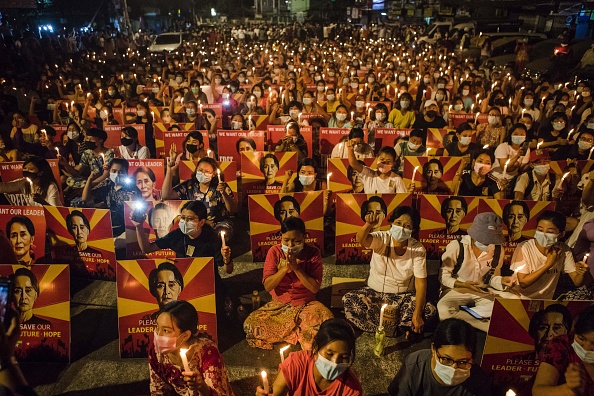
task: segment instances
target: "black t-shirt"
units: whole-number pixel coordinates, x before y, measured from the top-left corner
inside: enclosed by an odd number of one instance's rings
[[[462,174],[461,179],[458,195],[463,196],[479,196],[477,197],[486,196],[493,197],[495,193],[499,192],[500,190],[496,182],[487,176],[482,184],[477,186],[473,182],[471,176],[471,172],[467,171]]]
[[[221,252],[221,240],[213,229],[208,225],[204,225],[200,234],[196,239],[192,239],[188,236],[182,233],[180,229],[175,229],[163,237],[156,240],[155,243],[161,249],[170,249],[175,252],[177,258],[198,257],[214,257],[214,262],[216,266],[224,266],[224,261]],[[219,271],[215,268],[215,279],[220,278]]]
[[[432,354],[431,350],[419,350],[408,355],[399,371],[389,386],[388,391],[390,396],[480,396],[491,396],[490,383],[488,377],[484,374],[478,366],[472,366],[470,376],[467,380],[460,384],[455,386],[446,386],[439,383],[434,376],[431,367],[431,358]]]
[[[463,154],[460,150],[458,146],[458,142],[453,142],[449,144],[445,147],[445,148],[450,156],[457,157],[465,156],[466,155],[470,155],[472,156],[474,152],[478,152],[479,148],[478,144],[471,142],[466,150]]]
[[[436,116],[433,121],[427,121],[424,116],[425,115],[420,115],[420,117],[417,117],[412,127],[413,129],[417,128],[425,130],[429,128],[444,128],[447,124],[445,120],[439,115]]]

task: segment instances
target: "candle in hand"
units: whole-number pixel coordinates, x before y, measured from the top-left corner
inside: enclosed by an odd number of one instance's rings
[[[30,194],[33,194],[34,185],[31,179],[27,177],[26,180],[28,181],[30,189]]]
[[[225,235],[225,231],[221,231],[220,233],[222,244],[223,249],[225,246],[226,248]]]
[[[515,390],[514,392],[512,389],[509,389],[506,393],[506,395],[504,396],[516,396]]]
[[[331,172],[327,174],[327,189],[330,189],[330,180],[332,173],[333,172]]]
[[[180,348],[180,355],[184,368],[184,369],[186,372],[190,372],[191,371],[189,367],[188,360],[186,354],[188,351],[188,349],[182,348]]]
[[[510,160],[511,159],[508,159],[505,164],[504,166],[503,173],[503,177],[505,180],[506,176],[507,170]]]
[[[386,303],[382,305],[380,312],[380,316],[378,329],[383,329],[383,320],[384,312],[386,308],[389,305]]]
[[[285,350],[287,350],[290,346],[291,345],[287,345],[281,348],[279,354],[280,352],[281,363],[284,362],[285,359],[284,354]]]
[[[269,391],[269,385],[267,377],[267,372],[263,370],[262,369],[261,373],[263,388],[267,394]]]
[[[415,166],[412,176],[412,181],[414,184],[416,174],[420,166]]]

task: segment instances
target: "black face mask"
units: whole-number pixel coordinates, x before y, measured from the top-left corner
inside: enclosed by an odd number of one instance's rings
[[[494,104],[498,105],[499,106],[505,106],[506,104],[506,103],[505,99],[499,98],[494,100]]]
[[[189,153],[193,154],[198,151],[198,146],[194,144],[188,144],[186,145],[186,149]]]
[[[129,146],[133,144],[134,142],[134,140],[129,138],[121,138],[121,144],[124,146]]]
[[[427,117],[431,118],[435,118],[437,114],[438,113],[434,110],[430,110],[426,112]]]
[[[88,150],[92,150],[96,149],[97,145],[95,142],[89,141],[83,141],[80,145],[80,149],[83,151]]]
[[[26,178],[30,178],[28,179],[33,180],[37,178],[38,177],[38,173],[29,172],[27,171],[23,171],[23,177]]]

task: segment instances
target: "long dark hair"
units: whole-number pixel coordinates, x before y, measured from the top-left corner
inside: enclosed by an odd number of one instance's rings
[[[343,341],[347,343],[351,354],[351,364],[355,358],[355,351],[356,337],[352,327],[346,320],[338,318],[331,318],[333,319],[328,319],[321,324],[319,330],[313,340],[312,345],[312,352],[314,355],[318,353],[320,349],[332,342],[337,341]]]
[[[157,317],[164,313],[168,313],[175,324],[180,330],[181,333],[188,331],[193,335],[197,335],[198,331],[198,314],[194,306],[189,303],[189,302],[181,300],[175,300],[177,301],[172,301],[167,304],[157,313]]]
[[[47,160],[43,158],[37,157],[32,157],[23,162],[23,167],[30,163],[34,165],[42,175],[38,175],[39,181],[42,191],[42,195],[46,194],[50,185],[53,183],[58,187],[58,184],[55,178],[51,168]]]

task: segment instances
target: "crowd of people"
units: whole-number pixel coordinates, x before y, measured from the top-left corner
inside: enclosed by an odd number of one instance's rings
[[[267,151],[297,153],[299,164],[282,183],[268,178],[266,192],[290,193],[324,190],[324,214],[331,224],[335,211],[325,173],[327,158],[346,158],[354,193],[451,195],[465,213],[463,196],[513,200],[522,213],[510,209],[503,217],[489,211],[476,216],[468,230],[446,228],[444,233],[455,235],[441,256],[439,299],[430,300],[425,246],[416,239],[422,218],[414,206],[399,206],[390,213],[378,202],[368,204],[355,240],[372,253],[367,285],[343,296],[345,320],[334,318],[331,310],[315,299],[323,278],[322,252],[307,241],[306,223],[287,209],[281,217],[280,241],[267,252],[261,281],[273,299],[244,319],[245,336],[250,347],[268,349],[281,342],[301,345],[302,351],[293,353],[279,366],[279,374],[269,389],[258,388],[257,394],[292,395],[360,395],[364,386],[350,367],[355,359],[355,328],[375,333],[387,304],[385,330],[389,336],[405,335],[410,341],[421,339],[426,325],[437,322],[431,349],[409,355],[387,391],[392,395],[488,395],[487,379],[473,360],[476,344],[475,330],[487,332],[494,298],[553,299],[563,272],[574,285],[563,295],[565,299],[592,300],[592,225],[594,221],[594,172],[588,163],[594,150],[594,118],[591,82],[526,76],[512,64],[497,70],[492,63],[461,57],[451,39],[432,45],[417,42],[423,26],[366,29],[348,25],[325,26],[271,26],[253,28],[225,26],[193,28],[177,51],[161,54],[146,51],[151,38],[144,31],[128,36],[108,30],[37,35],[27,30],[21,36],[3,28],[0,56],[2,84],[0,95],[0,162],[23,161],[23,179],[1,181],[2,204],[110,208],[117,259],[127,258],[119,246],[125,230],[124,205],[125,201],[153,201],[152,212],[135,211],[131,218],[143,254],[171,248],[177,257],[214,257],[217,307],[223,313],[229,299],[217,267],[233,274],[233,239],[248,237],[234,232],[234,220],[242,203],[219,174],[219,130],[257,130],[255,119],[263,117],[269,125],[285,125],[285,136],[277,142],[265,137]],[[191,304],[181,301],[163,302],[156,317],[154,344],[149,350],[151,394],[234,394],[216,344],[198,336],[198,315]],[[588,309],[574,322],[575,331],[544,348],[533,394],[559,390],[572,395],[592,394],[594,371],[594,312]],[[180,148],[173,144],[167,154],[162,193],[154,193],[155,174],[151,168],[139,168],[129,184],[128,160],[158,158],[156,121],[176,131],[178,123],[192,124]],[[513,231],[514,223],[527,221],[526,201],[555,201],[556,209],[539,213],[534,239]],[[34,258],[19,253],[28,230],[11,223],[4,233],[15,255],[13,264],[34,265]],[[161,200],[185,200],[173,230],[156,224]],[[434,156],[422,169],[422,185],[404,184],[404,158]],[[323,126],[348,130],[329,155],[321,154],[320,130]],[[441,182],[443,157],[462,157],[450,188]],[[376,130],[393,127],[405,132],[393,142],[377,144]],[[509,241],[518,243],[508,268],[503,265],[504,224]],[[0,324],[0,339],[14,341],[18,329],[16,316],[6,329]],[[427,147],[429,129],[446,130],[438,148]],[[195,168],[190,180],[180,180],[180,161],[194,161]],[[108,146],[107,126],[119,125],[119,145]],[[280,165],[273,154],[261,159],[262,174]],[[256,151],[255,141],[246,137],[237,141],[237,151]],[[300,129],[312,127],[311,153]],[[151,241],[142,226],[148,220],[158,237]],[[459,310],[461,305],[475,307],[481,320]],[[47,160],[59,160],[59,178],[54,177]],[[551,161],[564,161],[561,175],[551,172]],[[221,103],[221,116],[203,105]],[[365,158],[376,158],[373,167],[366,165]],[[139,130],[143,129],[145,146],[140,143]],[[390,230],[379,230],[385,218]]]

